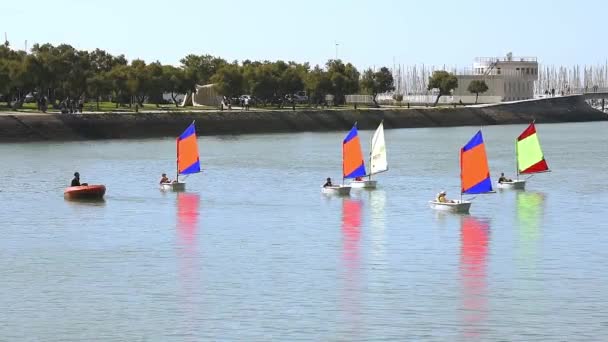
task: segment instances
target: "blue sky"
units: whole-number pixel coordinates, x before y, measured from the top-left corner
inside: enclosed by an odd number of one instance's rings
[[[129,59],[142,58],[148,61],[158,60],[164,63],[178,64],[180,58],[189,53],[218,55],[229,60],[259,59],[309,61],[315,65],[335,56],[335,42],[339,42],[338,57],[361,67],[390,65],[394,63],[469,66],[475,56],[501,56],[511,51],[517,56],[538,56],[540,61],[549,64],[587,64],[604,63],[608,55],[608,45],[602,34],[608,30],[604,25],[608,3],[600,0],[561,1],[534,0],[483,1],[479,0],[445,1],[373,0],[327,0],[291,1],[269,0],[248,1],[244,0],[119,1],[35,0],[24,1],[2,0],[0,4],[0,34],[6,32],[13,47],[22,48],[27,38],[28,44],[50,42],[56,44],[65,42],[81,49],[101,48],[116,54],[125,54]]]

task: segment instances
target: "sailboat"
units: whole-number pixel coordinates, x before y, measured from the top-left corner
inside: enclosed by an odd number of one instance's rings
[[[528,174],[532,175],[537,173],[550,172],[548,165],[544,157],[534,123],[533,121],[519,136],[516,140],[516,157],[517,179],[506,182],[498,182],[498,188],[503,189],[517,189],[522,190],[525,188],[526,180],[519,180],[519,174]]]
[[[356,188],[362,188],[375,189],[377,185],[377,181],[371,179],[372,175],[387,171],[388,171],[387,155],[384,134],[383,122],[382,121],[371,138],[370,166],[370,172],[367,176],[368,180],[355,180],[350,183],[351,187]]]
[[[351,186],[344,185],[344,179],[351,179],[359,177],[364,177],[366,174],[364,162],[361,147],[360,140],[358,136],[357,123],[355,123],[343,141],[343,171],[342,184],[324,187],[322,187],[322,192],[326,194],[343,195],[349,195],[351,190]]]
[[[461,186],[461,193],[460,200],[448,200],[440,202],[437,198],[429,202],[432,209],[451,212],[468,213],[472,203],[471,200],[463,200],[462,194],[481,194],[493,192],[486,152],[481,129],[479,130],[467,144],[460,150]]]
[[[161,190],[185,191],[186,183],[179,180],[179,175],[188,175],[201,172],[196,133],[195,122],[192,123],[177,139],[176,144],[177,148],[176,173],[176,179],[171,183],[161,183]]]

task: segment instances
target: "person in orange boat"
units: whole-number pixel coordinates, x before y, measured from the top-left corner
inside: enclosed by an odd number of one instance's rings
[[[164,172],[161,176],[161,178],[159,184],[162,184],[171,183],[171,181]]]
[[[79,172],[76,172],[75,171],[73,180],[71,181],[71,185],[72,187],[79,186],[86,186],[89,184],[85,183],[80,184],[80,176]]]

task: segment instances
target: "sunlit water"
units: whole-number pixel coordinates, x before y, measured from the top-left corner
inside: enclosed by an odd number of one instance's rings
[[[447,189],[449,198],[459,196],[458,150],[477,131],[475,127],[390,130],[386,132],[390,171],[377,177],[381,185],[377,191],[353,193],[350,198],[328,198],[319,192],[326,176],[340,180],[342,133],[311,133],[198,138],[205,173],[187,178],[188,193],[162,193],[156,186],[161,172],[174,173],[174,139],[158,140],[16,144],[0,145],[2,172],[0,224],[0,341],[81,341],[100,340],[133,341],[401,340],[477,341],[602,341],[608,336],[608,141],[608,123],[536,125],[551,172],[530,178],[525,192],[509,191],[475,197],[470,216],[440,214],[430,209],[427,202],[440,190]],[[486,126],[484,133],[494,181],[501,171],[514,176],[514,139],[526,126]],[[88,183],[105,183],[108,189],[104,203],[65,202],[61,194],[76,169]],[[371,132],[360,132],[366,154]]]

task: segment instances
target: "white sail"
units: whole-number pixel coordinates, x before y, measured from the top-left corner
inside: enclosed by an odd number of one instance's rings
[[[388,169],[387,155],[384,135],[383,122],[381,122],[374,134],[372,138],[371,150],[370,161],[370,174],[375,174],[389,170]]]

